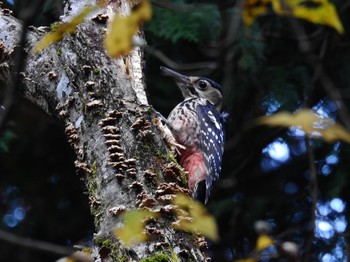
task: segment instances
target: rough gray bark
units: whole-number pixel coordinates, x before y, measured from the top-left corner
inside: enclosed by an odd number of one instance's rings
[[[78,27],[77,31],[37,55],[31,53],[31,48],[44,34],[36,28],[32,28],[28,38],[28,50],[29,54],[26,69],[22,74],[23,80],[22,95],[54,117],[60,118],[65,123],[67,138],[77,155],[76,166],[79,174],[83,176],[89,196],[91,211],[95,218],[96,233],[94,239],[93,255],[96,261],[138,261],[143,258],[154,256],[158,251],[170,256],[176,256],[182,261],[205,261],[204,256],[199,247],[201,245],[196,236],[171,229],[170,223],[174,221],[172,213],[167,208],[168,200],[174,192],[184,190],[163,178],[175,179],[172,174],[180,171],[170,159],[171,154],[162,139],[159,131],[154,123],[155,115],[152,109],[147,105],[141,68],[142,52],[137,48],[129,54],[118,59],[112,59],[106,55],[103,44],[106,26],[92,21],[90,17]],[[152,240],[126,249],[111,232],[115,229],[123,225],[119,215],[121,211],[144,207],[163,212],[164,216],[148,225],[146,229],[147,233],[152,236]],[[3,58],[2,65],[11,64],[11,57],[4,56],[13,50],[19,38],[21,23],[14,18],[1,12],[0,17],[0,42],[5,46],[0,51]],[[69,20],[69,16],[73,15],[89,1],[68,1],[62,21]],[[129,1],[117,2],[122,13],[130,10]],[[5,80],[10,76],[3,70],[2,76]],[[107,8],[112,9],[114,2]],[[104,13],[104,9],[96,13]]]

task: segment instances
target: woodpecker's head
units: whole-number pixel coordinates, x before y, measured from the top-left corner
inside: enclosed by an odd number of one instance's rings
[[[220,112],[222,105],[222,99],[221,86],[217,83],[207,78],[203,77],[190,76],[190,77],[180,74],[168,68],[161,66],[160,68],[164,73],[166,75],[170,76],[174,78],[177,85],[180,89],[184,98],[184,99],[195,98],[202,98],[206,99],[215,106],[218,111]]]

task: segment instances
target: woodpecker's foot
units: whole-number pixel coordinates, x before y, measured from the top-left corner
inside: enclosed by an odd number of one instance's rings
[[[176,154],[181,155],[180,150],[182,150],[186,149],[186,147],[176,142],[176,141],[172,133],[168,127],[168,126],[163,124],[160,118],[161,117],[156,117],[153,119],[153,123],[157,126],[158,130],[160,130],[162,137],[167,144],[171,149],[172,151],[178,153]],[[163,116],[162,116],[165,120],[166,121],[167,121]]]
[[[154,111],[160,119],[162,121],[166,124],[167,124],[168,120],[159,112],[153,108]]]

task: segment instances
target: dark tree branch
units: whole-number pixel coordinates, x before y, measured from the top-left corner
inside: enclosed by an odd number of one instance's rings
[[[208,4],[180,4],[166,0],[151,0],[151,3],[156,6],[167,9],[172,10],[178,12],[186,12],[184,13],[190,12],[201,11],[199,10],[208,6]]]
[[[231,97],[234,81],[233,75],[234,69],[234,47],[233,43],[235,43],[237,36],[238,31],[241,24],[241,14],[243,6],[244,0],[238,0],[235,7],[236,12],[233,12],[231,20],[228,26],[228,31],[224,41],[224,48],[225,52],[223,55],[223,80],[222,84],[223,88],[223,93],[225,94],[225,98],[224,104],[226,104],[229,112],[231,112],[232,106],[227,99]]]
[[[310,225],[309,236],[307,240],[306,247],[305,257],[305,261],[311,261],[312,259],[313,244],[315,237],[315,227],[317,207],[318,195],[318,185],[317,172],[315,162],[315,158],[310,138],[306,136],[305,139],[305,143],[306,145],[309,162],[310,173],[309,190],[312,202],[310,212],[311,219],[310,220]]]
[[[69,247],[62,246],[44,241],[36,240],[19,236],[12,233],[0,230],[0,240],[15,245],[26,248],[33,249],[39,251],[45,252],[62,256],[68,256],[77,260],[84,262],[89,262],[93,261],[92,257],[85,254],[81,252],[75,252],[75,250]]]
[[[296,35],[298,40],[300,50],[305,56],[307,63],[312,67],[315,72],[315,76],[317,76],[323,88],[338,110],[339,115],[345,126],[350,131],[350,115],[341,96],[341,94],[337,88],[327,72],[325,71],[321,61],[313,52],[312,45],[307,37],[307,35],[297,19],[288,16],[288,20]]]
[[[175,70],[194,70],[207,69],[211,71],[213,71],[218,68],[218,64],[214,62],[205,62],[191,63],[181,64],[177,63],[168,57],[162,52],[158,50],[148,46],[145,46],[145,51],[151,55],[157,58],[169,67]]]
[[[20,73],[24,71],[27,54],[25,50],[27,40],[27,36],[28,26],[32,24],[38,12],[42,6],[44,0],[37,0],[32,2],[29,6],[23,6],[19,11],[19,17],[22,21],[21,31],[18,46],[15,51],[14,64],[11,75],[11,81],[9,81],[10,84],[6,88],[4,94],[4,99],[0,106],[0,134],[4,131],[5,127],[5,123],[14,107],[13,108],[16,98],[16,93],[18,89],[21,84],[21,80]]]

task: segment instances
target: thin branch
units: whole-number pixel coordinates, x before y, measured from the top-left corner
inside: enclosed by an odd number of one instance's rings
[[[77,252],[72,248],[58,245],[39,240],[35,240],[28,238],[23,237],[1,230],[0,231],[0,240],[16,245],[31,249],[50,253],[62,256],[68,256],[72,258],[79,259],[79,261],[89,262],[94,260],[91,257],[81,252]]]
[[[25,62],[27,55],[25,51],[28,26],[33,23],[33,21],[37,16],[39,11],[42,7],[44,0],[35,0],[31,5],[27,6],[23,6],[19,12],[19,19],[23,21],[21,32],[20,39],[17,50],[15,52],[14,62],[14,66],[11,75],[11,81],[5,90],[4,95],[4,100],[1,104],[0,111],[0,134],[5,128],[5,123],[10,115],[14,107],[16,93],[18,89],[21,84],[21,79],[20,74],[25,68]]]
[[[208,69],[211,71],[215,70],[218,66],[218,64],[217,63],[208,61],[209,62],[203,62],[191,63],[181,64],[177,63],[168,57],[163,53],[160,51],[148,46],[144,46],[144,50],[151,55],[152,55],[157,58],[161,61],[167,66],[175,70],[193,70],[204,69]]]
[[[310,175],[309,190],[312,201],[311,212],[310,232],[311,232],[310,236],[308,239],[306,244],[305,261],[311,261],[312,251],[312,246],[314,241],[315,235],[314,236],[315,229],[316,215],[317,207],[316,207],[318,199],[318,187],[317,172],[315,162],[315,158],[311,143],[310,138],[306,136],[305,140],[309,161]]]
[[[345,243],[345,253],[348,260],[350,256],[350,248],[348,242],[349,241],[344,241]]]
[[[209,6],[209,4],[179,4],[174,2],[163,0],[151,0],[151,3],[156,6],[174,11],[179,12],[190,12],[201,11],[199,10],[203,8]]]
[[[324,89],[337,108],[340,117],[347,129],[350,130],[350,115],[346,108],[346,107],[340,93],[326,71],[325,71],[323,66],[320,60],[317,56],[312,53],[312,45],[306,36],[307,36],[304,30],[300,24],[296,19],[292,17],[287,17],[297,37],[300,51],[305,54],[306,60],[316,73],[315,73]]]
[[[255,36],[251,38],[257,41],[261,41],[268,37],[271,38],[283,39],[290,40],[297,40],[298,38],[294,35],[290,34],[290,32],[286,32],[283,34],[272,32],[268,31],[270,32],[263,32],[263,35],[261,36]],[[321,36],[321,34],[325,31],[324,28],[319,28],[314,31],[315,32],[308,34],[310,35],[305,35],[306,38],[303,38],[299,37],[299,39],[299,40],[304,41],[311,41],[311,40]]]
[[[224,42],[226,52],[224,56],[224,60],[223,71],[224,75],[222,84],[224,93],[227,98],[231,97],[230,94],[232,89],[233,79],[233,75],[234,63],[233,59],[234,55],[234,48],[233,43],[236,41],[239,28],[241,19],[241,11],[243,7],[243,0],[238,0],[235,7],[238,11],[233,13],[232,17],[231,22],[228,27],[228,31],[225,40],[225,44]],[[228,103],[225,100],[224,103],[231,107],[232,103]],[[229,111],[231,111],[229,107]]]
[[[304,91],[304,97],[303,106],[301,107],[311,108],[312,106],[312,96],[316,87],[316,83],[317,81],[320,77],[320,67],[318,67],[314,69],[314,70],[311,82],[311,86],[309,89]],[[323,41],[319,55],[319,61],[322,61],[326,53],[326,52],[328,45],[329,39],[327,34],[324,41]]]
[[[5,124],[12,110],[14,105],[17,88],[21,83],[20,79],[19,72],[23,71],[24,67],[25,54],[24,50],[26,42],[27,26],[22,25],[21,38],[20,36],[19,46],[15,54],[14,65],[11,76],[11,80],[10,84],[6,88],[4,94],[4,99],[2,103],[1,102],[1,107],[2,111],[0,111],[0,134],[5,128]]]
[[[312,147],[310,138],[306,136],[305,141],[309,162],[309,167],[311,175],[310,177],[309,188],[312,203],[311,206],[311,214],[310,231],[309,229],[310,234],[307,240],[306,244],[305,261],[309,261],[312,260],[313,243],[315,238],[315,227],[317,207],[318,195],[318,188],[317,171],[316,169],[314,152]],[[311,106],[309,98],[310,99],[311,95],[315,88],[316,80],[321,78],[322,71],[323,71],[321,63],[325,55],[327,49],[328,43],[328,38],[326,38],[322,45],[319,56],[317,57],[318,61],[318,65],[313,64],[314,70],[314,74],[312,80],[312,84],[310,89],[304,100],[304,106],[309,107]],[[300,35],[297,34],[297,38],[299,42],[300,47],[302,42],[306,43],[307,47],[302,51],[308,55],[309,57],[311,49],[311,45],[309,39],[305,38],[306,34],[304,32]],[[296,30],[296,28],[293,29]]]
[[[350,1],[346,1],[342,7],[341,6],[341,11],[339,12],[344,13],[345,13],[350,6]]]

